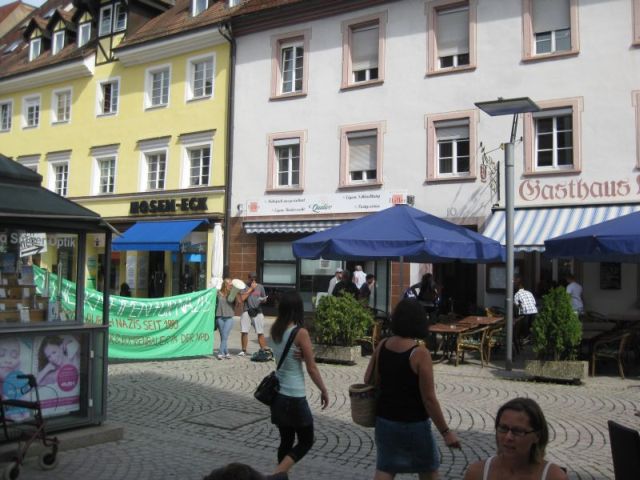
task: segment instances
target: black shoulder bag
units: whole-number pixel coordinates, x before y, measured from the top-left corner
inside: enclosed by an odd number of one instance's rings
[[[263,379],[255,390],[254,395],[255,398],[266,405],[271,405],[280,389],[279,381],[276,375],[276,371],[280,368],[289,351],[289,350],[300,327],[296,327],[291,333],[275,370],[265,377]]]

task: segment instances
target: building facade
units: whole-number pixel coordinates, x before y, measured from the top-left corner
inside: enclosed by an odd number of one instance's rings
[[[640,2],[632,0],[599,1],[549,0],[419,0],[352,2],[279,2],[278,15],[233,19],[236,48],[233,123],[233,157],[231,271],[257,270],[267,287],[300,289],[307,301],[324,289],[335,268],[334,262],[296,260],[291,253],[291,240],[388,205],[392,198],[413,197],[417,208],[504,240],[504,192],[502,143],[509,139],[511,117],[488,117],[475,107],[475,102],[528,96],[540,105],[540,112],[522,116],[517,131],[515,183],[517,270],[529,288],[541,294],[546,284],[562,280],[564,270],[574,269],[584,285],[587,308],[614,312],[638,307],[638,273],[635,265],[621,265],[623,290],[606,290],[600,282],[599,265],[546,260],[541,252],[546,238],[640,208],[638,148],[638,53]],[[503,305],[504,296],[504,265],[481,267],[452,264],[433,267],[449,307],[463,314],[478,305]],[[395,287],[397,271],[383,273]],[[418,279],[417,271],[430,266],[412,266],[412,279]],[[604,25],[609,33],[605,38],[598,33]],[[366,271],[377,270],[373,263],[364,266]],[[377,198],[377,207],[365,203]]]

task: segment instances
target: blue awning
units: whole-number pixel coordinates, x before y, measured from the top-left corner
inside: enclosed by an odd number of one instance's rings
[[[181,243],[185,236],[191,232],[201,224],[208,221],[200,219],[198,220],[178,220],[151,222],[138,222],[131,227],[120,237],[114,240],[112,250],[117,251],[135,250],[142,251],[179,251]]]
[[[544,241],[573,231],[640,210],[640,205],[628,205],[617,205],[574,207],[564,207],[521,209],[516,209],[514,213],[514,250],[519,251],[544,251]],[[505,245],[505,210],[494,211],[483,232],[487,236]]]

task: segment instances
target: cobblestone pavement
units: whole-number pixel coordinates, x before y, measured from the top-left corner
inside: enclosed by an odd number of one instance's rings
[[[42,472],[31,459],[22,471],[21,479],[155,480],[166,479],[200,480],[212,468],[234,461],[246,462],[267,473],[274,467],[279,435],[269,421],[268,410],[251,397],[258,381],[273,368],[272,364],[251,362],[247,357],[220,361],[212,357],[185,360],[112,364],[109,368],[109,421],[126,427],[124,440],[61,453],[60,465],[52,472]],[[498,364],[483,368],[472,358],[463,366],[437,365],[435,371],[438,395],[451,427],[456,430],[463,444],[462,450],[450,450],[438,439],[442,460],[441,479],[461,479],[468,463],[494,452],[493,416],[500,404],[515,396],[530,396],[541,404],[551,427],[548,458],[568,468],[571,479],[613,479],[613,474],[606,421],[612,419],[640,429],[640,418],[633,415],[640,402],[640,378],[620,379],[612,375],[590,379],[582,386],[556,385],[509,379]],[[375,465],[373,430],[356,426],[350,419],[348,386],[362,379],[367,360],[363,357],[356,366],[321,365],[320,369],[330,391],[331,403],[327,410],[320,411],[318,391],[308,382],[308,393],[316,424],[316,443],[308,455],[292,471],[292,479],[333,479],[358,480],[372,478]],[[230,344],[237,351],[239,336],[237,324]],[[398,479],[415,478],[409,475],[398,475]],[[255,337],[249,347],[256,349]]]

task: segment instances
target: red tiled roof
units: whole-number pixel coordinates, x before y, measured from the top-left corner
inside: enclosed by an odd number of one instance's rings
[[[0,22],[4,19],[19,6],[21,2],[20,1],[16,1],[3,6],[0,6]]]

